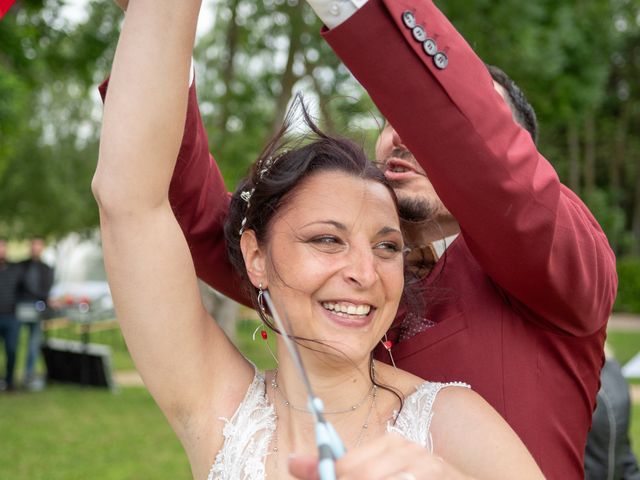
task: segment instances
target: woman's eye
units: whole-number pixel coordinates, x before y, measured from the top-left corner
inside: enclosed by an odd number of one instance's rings
[[[309,240],[309,243],[325,251],[338,251],[344,246],[344,242],[340,238],[330,235],[324,235],[316,237]]]
[[[321,244],[330,244],[337,243],[338,239],[332,236],[321,236],[319,237],[314,237],[311,241],[312,243]]]
[[[384,241],[386,242],[381,242],[375,245],[374,249],[378,255],[384,258],[391,258],[401,253],[402,251],[402,247],[396,243],[392,241]]]

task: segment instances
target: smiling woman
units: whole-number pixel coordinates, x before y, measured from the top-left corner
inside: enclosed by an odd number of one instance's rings
[[[225,233],[230,258],[243,279],[263,321],[273,329],[269,315],[258,303],[260,289],[270,289],[278,309],[288,313],[298,336],[328,345],[356,362],[363,359],[369,362],[370,352],[383,336],[394,318],[403,287],[402,238],[393,191],[382,174],[366,157],[362,149],[348,140],[329,136],[320,131],[309,117],[299,96],[292,106],[284,126],[255,164],[252,173],[238,188],[232,199]],[[298,107],[302,118],[313,134],[302,147],[287,149],[283,138]],[[372,334],[372,338],[357,352],[343,327],[359,328]],[[303,139],[296,137],[296,144],[300,145]]]
[[[302,115],[313,133],[307,138],[285,143],[286,125],[266,149],[230,200],[225,233],[230,257],[265,324],[276,311],[288,320],[300,346],[302,360],[315,395],[323,400],[326,413],[349,452],[335,463],[337,477],[357,479],[407,478],[539,478],[539,470],[513,432],[485,402],[465,386],[426,382],[408,373],[372,361],[372,352],[394,319],[403,288],[403,242],[395,197],[383,174],[368,161],[361,148],[347,140],[328,136],[317,129],[302,107]],[[238,351],[202,307],[189,249],[167,197],[185,120],[190,57],[200,1],[184,0],[178,8],[173,0],[131,0],[118,47],[106,102],[99,162],[92,186],[99,205],[106,267],[119,322],[138,370],[184,446],[195,478],[261,480],[265,478],[317,478],[315,419],[307,409],[307,391],[289,354],[280,354],[277,371],[259,372]],[[278,352],[284,352],[283,336],[277,335]],[[273,299],[274,310],[266,309],[263,298]],[[288,461],[291,454],[309,455]]]

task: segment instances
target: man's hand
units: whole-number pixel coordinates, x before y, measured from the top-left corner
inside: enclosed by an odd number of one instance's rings
[[[126,12],[128,6],[129,0],[114,0],[114,1],[122,10]]]

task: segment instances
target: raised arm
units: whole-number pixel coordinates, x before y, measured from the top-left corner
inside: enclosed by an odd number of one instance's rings
[[[252,370],[206,313],[200,301],[194,269],[187,244],[171,209],[168,198],[169,186],[182,136],[186,109],[190,59],[200,0],[184,0],[178,9],[172,0],[131,0],[116,53],[110,87],[106,101],[99,160],[93,183],[93,190],[99,205],[105,262],[119,320],[129,348],[145,383],[180,437],[193,465],[209,465],[216,439],[222,440],[215,423],[200,420],[232,414],[232,409],[240,400],[228,402],[236,390],[241,396],[251,379]],[[225,402],[217,385],[225,385]]]
[[[509,294],[514,305],[533,320],[575,335],[588,335],[605,326],[614,300],[617,283],[614,257],[602,230],[580,199],[562,184],[552,166],[537,150],[528,133],[516,125],[508,108],[493,88],[492,80],[484,64],[441,12],[428,0],[369,0],[357,12],[324,34],[328,42],[364,87],[427,173],[439,196],[458,221],[467,244],[486,273]],[[428,54],[416,26],[422,26],[428,37],[435,40],[439,55]]]
[[[182,139],[169,190],[169,200],[175,215],[185,235],[193,259],[198,277],[219,291],[239,302],[251,305],[227,256],[223,228],[227,215],[230,197],[226,189],[222,176],[213,156],[209,152],[208,140],[198,106],[194,73],[192,69],[187,104],[187,112]],[[102,99],[106,98],[109,80],[105,80],[99,88]],[[128,0],[114,0],[123,11],[127,10]]]

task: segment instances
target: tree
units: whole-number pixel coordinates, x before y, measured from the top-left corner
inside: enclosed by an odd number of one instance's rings
[[[282,122],[293,93],[302,90],[307,101],[312,101],[322,124],[333,130],[344,131],[355,130],[358,136],[358,125],[371,116],[373,105],[318,34],[321,25],[306,4],[302,4],[297,0],[256,2],[244,0],[226,0],[217,4],[215,28],[199,40],[195,55],[198,66],[199,98],[208,132],[211,147],[230,189],[244,173]]]
[[[640,130],[640,24],[640,6],[631,0],[539,0],[531,1],[449,0],[438,3],[483,59],[504,69],[523,89],[536,109],[541,126],[540,149],[556,168],[562,180],[583,196],[599,218],[618,253],[640,252],[640,140],[635,133]],[[111,2],[88,0],[86,10],[73,21],[63,14],[64,0],[22,0],[3,18],[0,34],[0,228],[14,235],[56,235],[97,225],[97,213],[89,187],[96,159],[101,108],[94,89],[108,73],[122,15]],[[203,8],[214,8],[214,27],[200,36],[195,53],[200,103],[211,146],[231,189],[260,151],[281,121],[294,92],[302,91],[323,128],[351,136],[365,143],[370,153],[381,121],[371,101],[319,36],[320,23],[302,0],[218,0],[205,3]]]
[[[3,19],[0,31],[0,42],[3,46],[0,58],[0,113],[0,228],[15,236],[42,235],[58,235],[95,226],[97,222],[97,212],[90,190],[90,182],[96,161],[100,114],[96,106],[95,81],[106,74],[117,36],[121,15],[115,6],[105,2],[92,2],[87,5],[86,19],[76,24],[59,14],[65,3],[61,0],[18,2]]]

